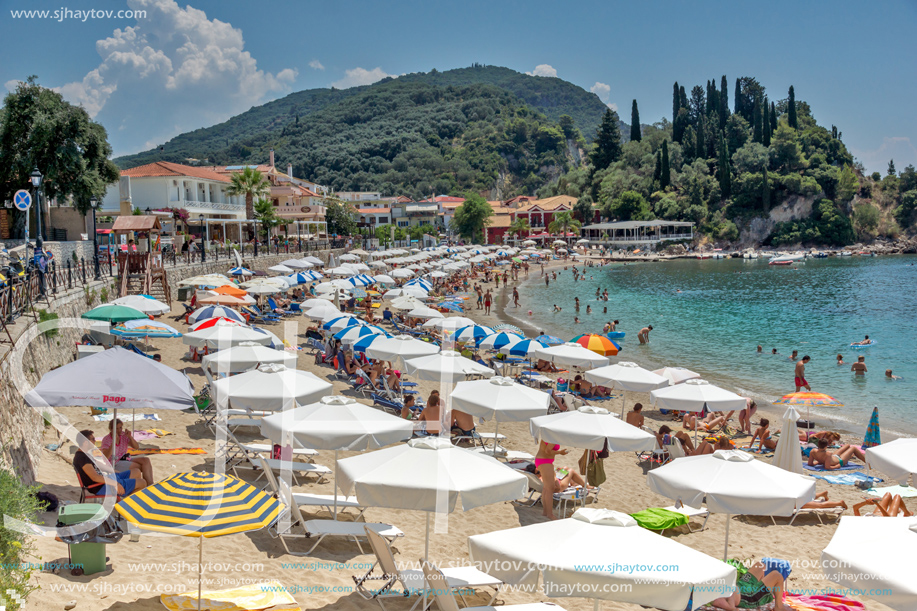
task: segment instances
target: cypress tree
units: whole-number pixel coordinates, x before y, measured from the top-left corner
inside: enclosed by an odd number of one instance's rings
[[[721,79],[720,104],[719,105],[719,129],[724,130],[729,115],[728,96],[728,85],[726,75],[723,75]]]
[[[771,102],[770,107],[770,116],[771,134],[773,135],[777,128],[777,114],[774,102]]]
[[[653,177],[653,182],[658,182],[661,177],[661,151],[657,150],[655,161],[655,165]]]
[[[733,113],[742,115],[743,113],[741,87],[741,82],[740,78],[736,78],[736,82],[734,96],[734,106]]]
[[[669,158],[667,140],[663,140],[662,149],[660,171],[660,188],[665,189],[670,183],[670,175]]]
[[[762,200],[763,209],[766,214],[770,211],[770,193],[769,182],[768,178],[767,167],[765,166],[763,170],[763,177]]]
[[[715,89],[715,82],[708,80],[706,87],[706,99],[705,114],[709,114],[714,111],[715,107],[716,94]],[[710,87],[713,82],[713,89]]]
[[[642,137],[637,101],[634,99],[632,103],[631,128],[630,135],[630,141],[641,141]]]
[[[672,118],[673,126],[677,118],[679,109],[681,108],[680,102],[679,87],[677,80],[673,87],[673,109]]]
[[[684,86],[679,87],[679,98],[680,108],[689,109],[688,100]]]
[[[788,125],[794,129],[798,129],[798,125],[795,102],[795,95],[794,88],[791,84],[789,88],[787,113]]]
[[[609,108],[605,113],[596,138],[594,148],[590,156],[595,171],[603,170],[621,157],[621,139],[618,114]]]
[[[728,151],[725,139],[725,133],[719,137],[719,153],[718,170],[721,195],[723,199],[729,198],[731,194],[731,172],[729,166]]]
[[[762,143],[762,121],[760,99],[756,96],[753,109],[753,142]]]
[[[769,106],[766,96],[763,106],[762,129],[762,144],[765,146],[770,146],[771,138],[771,131],[769,113]]]
[[[706,159],[706,141],[704,129],[705,120],[704,116],[699,117],[697,125],[696,158],[701,159]]]

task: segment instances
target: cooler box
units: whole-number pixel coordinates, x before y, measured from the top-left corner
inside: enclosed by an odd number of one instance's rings
[[[82,565],[82,568],[74,568],[71,572],[75,575],[84,574],[88,575],[104,571],[106,567],[106,543],[90,543],[69,544],[70,565]],[[61,506],[59,510],[58,521],[59,526],[69,526],[93,520],[103,520],[106,516],[105,508],[100,504],[94,503],[84,503]]]

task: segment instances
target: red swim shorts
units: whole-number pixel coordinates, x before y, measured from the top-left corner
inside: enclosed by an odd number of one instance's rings
[[[795,385],[798,387],[806,387],[808,386],[808,382],[803,378],[795,377]]]

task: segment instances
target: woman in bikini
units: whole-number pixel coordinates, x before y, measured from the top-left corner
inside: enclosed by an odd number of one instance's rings
[[[543,509],[543,515],[551,520],[556,519],[553,513],[553,495],[556,491],[563,490],[556,478],[554,462],[557,455],[566,455],[570,452],[565,449],[561,449],[559,444],[549,444],[543,441],[541,441],[535,459],[535,468],[543,483],[542,501]]]
[[[749,450],[753,447],[756,439],[760,439],[760,449],[775,450],[777,444],[771,437],[769,431],[769,420],[763,417],[760,421],[759,426],[755,431],[752,439],[748,446]]]

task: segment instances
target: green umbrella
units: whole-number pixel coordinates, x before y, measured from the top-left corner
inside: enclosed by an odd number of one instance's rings
[[[144,319],[150,318],[141,311],[131,307],[115,304],[103,304],[83,314],[82,318],[93,320],[112,322],[123,322],[131,320]]]

